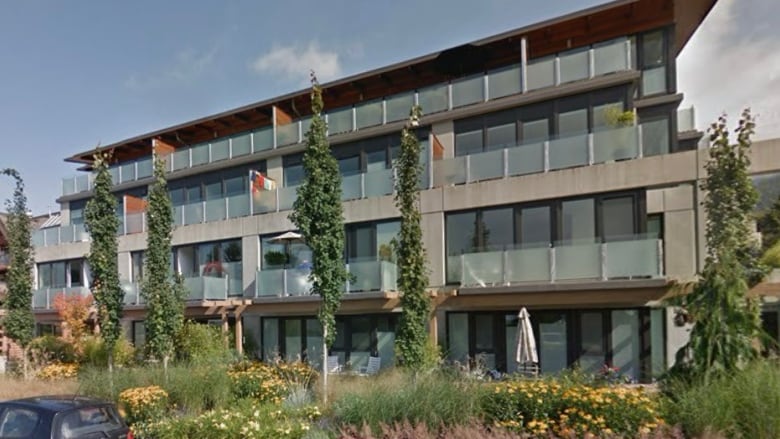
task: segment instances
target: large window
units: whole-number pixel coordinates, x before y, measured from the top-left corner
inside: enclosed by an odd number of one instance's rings
[[[178,247],[175,252],[175,264],[182,276],[186,278],[203,277],[210,277],[227,278],[228,294],[233,295],[240,295],[243,291],[242,243],[240,239],[232,240],[197,244]]]
[[[395,261],[395,255],[391,244],[392,240],[396,237],[400,229],[400,222],[396,221],[387,221],[383,222],[356,223],[346,225],[346,262],[374,261],[378,260],[389,261]]]
[[[570,199],[545,201],[518,205],[451,213],[445,216],[447,267],[447,281],[454,284],[461,279],[461,254],[491,252],[519,248],[531,248],[588,244],[634,239],[639,234],[647,230],[647,217],[644,213],[644,192],[628,192]]]
[[[455,156],[461,156],[510,147],[520,144],[536,143],[558,137],[568,137],[582,135],[595,130],[614,128],[616,124],[611,115],[615,110],[624,111],[627,106],[629,88],[617,87],[559,99],[554,101],[531,105],[455,121]]]
[[[38,264],[38,289],[51,288],[57,288],[80,287],[87,286],[86,276],[87,274],[83,259],[74,259],[74,260],[51,262]]]
[[[249,192],[249,169],[266,173],[266,161],[256,163],[208,173],[202,173],[195,176],[174,180],[169,183],[169,193],[174,206],[178,206],[196,202],[213,200],[243,194]]]
[[[646,96],[665,93],[669,90],[669,75],[667,67],[668,61],[668,41],[665,30],[657,30],[651,32],[640,34],[638,38],[638,54],[639,68],[642,72],[641,89],[642,96]]]
[[[132,282],[141,282],[143,275],[144,261],[145,263],[144,255],[144,251],[135,251],[131,253],[131,265],[130,278]]]

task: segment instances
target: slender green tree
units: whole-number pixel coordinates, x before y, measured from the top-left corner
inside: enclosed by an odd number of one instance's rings
[[[152,359],[161,360],[166,371],[174,350],[175,338],[183,325],[184,297],[185,293],[181,277],[171,272],[172,262],[171,238],[173,219],[173,209],[168,191],[165,170],[165,161],[159,157],[154,158],[154,181],[149,192],[147,212],[147,223],[148,227],[144,274],[141,292],[147,303],[147,315],[145,323],[147,356]]]
[[[35,324],[32,309],[33,266],[34,262],[31,241],[31,223],[27,208],[27,200],[24,190],[24,183],[22,177],[15,169],[2,169],[2,174],[15,179],[15,187],[12,200],[7,200],[6,205],[8,212],[7,220],[8,242],[8,247],[10,259],[10,267],[7,274],[7,285],[8,291],[5,301],[5,306],[7,313],[3,320],[6,335],[21,347],[23,351],[23,369],[25,378],[29,378],[29,346],[34,334],[34,328]]]
[[[705,231],[706,235],[707,255],[704,268],[691,293],[682,297],[681,304],[694,322],[689,341],[678,353],[674,371],[689,373],[691,377],[709,381],[713,376],[735,370],[758,355],[755,343],[762,333],[758,303],[746,296],[750,286],[763,271],[757,261],[757,244],[752,237],[751,213],[759,197],[749,177],[749,151],[755,124],[749,110],[744,110],[736,130],[737,144],[730,144],[725,115],[710,127],[710,158],[706,165],[707,176],[701,187],[707,192],[704,204],[707,218]]]
[[[343,290],[348,277],[344,264],[345,236],[341,198],[341,177],[337,161],[332,154],[327,138],[327,126],[322,116],[323,107],[322,90],[313,72],[311,77],[312,89],[311,93],[312,115],[311,125],[306,135],[306,148],[303,159],[304,181],[297,191],[297,196],[290,219],[300,231],[312,252],[313,258],[313,266],[310,276],[313,292],[321,297],[321,304],[318,315],[323,331],[323,399],[327,394],[327,351],[335,339],[336,334],[335,315],[340,305]]]
[[[117,257],[117,232],[119,225],[119,220],[116,214],[117,201],[115,195],[111,193],[112,181],[109,169],[110,154],[97,152],[93,157],[94,187],[94,195],[87,203],[85,211],[85,223],[91,239],[90,252],[87,257],[92,277],[92,292],[98,313],[98,321],[100,328],[100,334],[108,354],[108,364],[109,372],[113,372],[113,353],[115,345],[122,335],[121,319],[122,315],[124,294],[119,281]]]
[[[422,169],[420,160],[421,146],[413,129],[418,126],[422,112],[420,106],[413,106],[410,113],[410,118],[401,135],[401,143],[399,155],[395,163],[395,203],[401,214],[401,222],[399,235],[396,241],[399,273],[398,284],[402,309],[396,341],[396,347],[402,365],[413,370],[418,370],[426,365],[426,350],[428,342],[427,324],[431,311],[430,300],[426,292],[428,280],[425,251],[422,244],[421,215],[419,209],[419,198],[418,183]]]

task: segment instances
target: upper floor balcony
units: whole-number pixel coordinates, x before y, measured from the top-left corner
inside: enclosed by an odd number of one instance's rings
[[[608,242],[585,241],[559,242],[552,246],[506,246],[487,251],[447,256],[448,279],[457,281],[461,287],[491,287],[506,286],[527,283],[550,283],[578,281],[607,281],[611,280],[660,278],[664,276],[663,251],[663,241],[652,235],[635,235]]]
[[[449,111],[480,103],[618,72],[634,69],[634,41],[630,38],[620,38],[608,42],[563,52],[553,56],[529,60],[519,57],[516,64],[488,71],[483,73],[385,97],[381,99],[330,110],[324,115],[328,125],[328,135],[332,136],[407,120],[411,105],[420,104],[426,115]],[[211,142],[178,149],[167,158],[167,169],[171,172],[301,143],[310,124],[310,117],[283,122],[284,117],[276,117],[275,109],[274,125],[217,139]],[[114,184],[143,180],[152,176],[152,157],[120,164],[110,169]],[[66,196],[92,190],[92,175],[80,175],[63,179],[61,195]]]
[[[90,291],[88,287],[78,286],[79,287],[41,288],[33,291],[32,306],[34,310],[55,310],[55,298],[60,295],[71,296],[78,296],[85,297],[89,295]]]
[[[397,291],[397,267],[392,261],[366,260],[351,261],[345,265],[350,277],[344,286],[344,292],[351,293],[390,292]],[[312,295],[312,285],[309,280],[310,268],[302,267],[257,270],[255,298],[272,297],[307,296]]]

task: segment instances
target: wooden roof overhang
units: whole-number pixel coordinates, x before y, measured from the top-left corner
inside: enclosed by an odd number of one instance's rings
[[[490,69],[519,62],[522,38],[526,38],[529,59],[536,58],[622,36],[675,24],[675,54],[680,51],[717,0],[618,0],[598,6],[413,59],[324,84],[324,99],[328,108],[336,108],[419,88]],[[113,151],[113,161],[120,162],[151,155],[153,139],[158,139],[175,147],[194,144],[273,124],[273,106],[294,118],[310,115],[310,98],[308,89],[298,91],[138,136],[98,148]],[[95,149],[75,154],[65,161],[85,164],[84,169],[89,169]]]

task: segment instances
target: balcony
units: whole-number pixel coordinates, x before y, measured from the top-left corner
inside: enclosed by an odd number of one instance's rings
[[[619,279],[639,279],[663,277],[663,241],[658,239],[639,235],[630,239],[605,243],[587,242],[562,243],[552,247],[547,246],[535,247],[530,246],[506,248],[501,250],[462,254],[448,257],[448,279],[458,279],[461,287],[478,287],[503,286],[526,283],[551,283],[565,281],[581,281],[586,280],[605,281]]]
[[[125,306],[136,306],[145,305],[146,302],[144,298],[141,294],[141,285],[137,282],[122,282],[121,287],[124,292],[124,297],[123,302]]]
[[[351,262],[345,265],[352,278],[348,280],[344,287],[344,291],[348,293],[386,292],[397,290],[397,266],[393,263],[385,261],[368,260]],[[311,290],[312,286],[308,278],[310,273],[310,269],[290,268],[284,269],[269,269],[257,271],[255,298],[272,297],[307,296],[312,294]]]
[[[539,142],[521,144],[486,152],[440,160],[432,162],[433,182],[435,187],[474,182],[544,172],[573,167],[593,165],[601,163],[639,158],[643,156],[642,133],[642,125],[611,129]]]
[[[87,287],[64,287],[62,288],[46,288],[35,290],[33,292],[33,309],[38,310],[54,310],[54,300],[58,295],[63,294],[67,296],[79,296],[86,297],[91,293]]]
[[[218,300],[226,300],[228,296],[229,282],[227,277],[218,277],[200,276],[198,277],[190,277],[184,278],[184,286],[188,292],[185,301],[191,301]]]
[[[43,247],[57,245],[65,243],[84,242],[89,240],[89,235],[86,230],[84,225],[80,224],[74,224],[35,230],[32,234],[32,242],[35,247]]]
[[[416,102],[421,105],[425,114],[432,114],[535,90],[632,69],[631,61],[632,41],[626,38],[620,38],[606,43],[561,53],[557,55],[528,61],[518,60],[517,64],[496,69],[485,73],[438,84],[417,90],[404,92],[379,99],[329,111],[325,116],[331,136],[405,120],[412,105]],[[283,125],[269,126],[177,150],[166,158],[166,169],[171,172],[303,142],[312,118],[308,117]],[[151,156],[125,163],[110,168],[113,184],[137,181],[151,177],[153,169]],[[92,176],[88,174],[63,179],[61,195],[66,196],[92,190]]]

